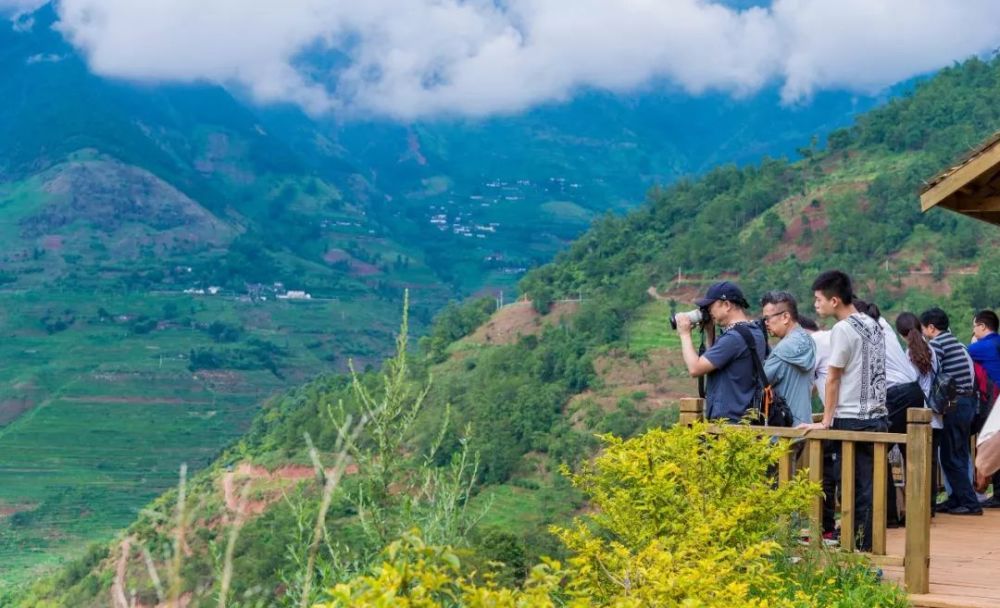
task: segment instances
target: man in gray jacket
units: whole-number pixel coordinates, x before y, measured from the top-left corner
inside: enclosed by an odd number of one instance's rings
[[[793,415],[793,426],[812,423],[812,391],[816,361],[816,346],[809,334],[799,325],[799,317],[796,300],[790,293],[782,291],[770,291],[762,297],[763,316],[768,332],[780,340],[764,363],[764,369],[771,384],[787,403]]]

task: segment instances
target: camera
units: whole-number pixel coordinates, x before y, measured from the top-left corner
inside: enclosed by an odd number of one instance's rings
[[[677,330],[677,317],[681,316],[685,316],[690,319],[692,326],[703,327],[708,318],[708,316],[703,309],[696,309],[691,311],[673,314],[668,319],[673,330]]]

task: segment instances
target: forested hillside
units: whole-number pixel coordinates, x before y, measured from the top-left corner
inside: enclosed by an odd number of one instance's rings
[[[672,295],[680,307],[706,282],[723,275],[740,280],[752,301],[768,288],[786,288],[806,297],[810,277],[821,268],[840,267],[859,277],[859,293],[893,311],[940,303],[961,320],[975,307],[997,305],[995,236],[990,228],[941,210],[920,214],[917,193],[922,183],[1000,127],[1000,60],[973,60],[944,71],[906,96],[860,118],[853,127],[830,134],[825,147],[812,147],[798,163],[770,160],[742,169],[730,166],[649,194],[646,205],[627,215],[602,219],[553,262],[530,273],[520,285],[533,304],[518,303],[492,315],[492,300],[477,300],[447,308],[408,357],[402,352],[379,373],[321,378],[273,402],[258,416],[249,434],[233,444],[214,465],[185,484],[180,511],[177,492],[160,498],[111,546],[99,545],[57,575],[35,584],[15,605],[101,606],[115,588],[134,589],[145,605],[164,593],[152,572],[166,572],[193,605],[215,605],[222,582],[245,605],[295,604],[324,596],[322,589],[366,571],[386,543],[416,526],[433,542],[457,546],[472,563],[504,562],[494,573],[504,583],[521,581],[537,556],[564,551],[546,528],[586,508],[581,495],[557,469],[561,463],[574,467],[598,447],[594,432],[626,436],[672,422],[676,396],[696,391],[679,370],[674,341],[664,321],[668,303],[650,302],[645,289],[652,284]],[[358,439],[349,465],[334,465],[353,422],[368,413],[371,428]],[[310,541],[317,512],[325,513],[327,542]],[[313,481],[312,467],[333,467]],[[343,471],[339,486],[328,481]]]
[[[138,515],[141,506],[173,485],[181,461],[198,471],[247,430],[263,401],[323,374],[377,366],[390,350],[405,288],[412,292],[411,321],[415,335],[426,331],[434,314],[450,300],[487,290],[512,292],[528,269],[546,261],[605,211],[632,208],[648,185],[703,171],[723,158],[748,163],[767,153],[790,154],[814,132],[826,132],[883,98],[828,91],[802,107],[780,106],[775,88],[738,101],[720,93],[693,98],[676,91],[645,90],[622,96],[593,91],[519,115],[483,120],[430,119],[414,124],[350,120],[338,115],[310,116],[287,106],[263,107],[218,82],[167,83],[104,78],[93,71],[89,55],[66,39],[56,2],[8,20],[9,2],[0,9],[0,265],[0,562],[4,564],[0,585],[20,583],[61,562],[91,540],[108,538]],[[483,465],[501,479],[533,439],[519,438],[511,451]],[[531,396],[555,404],[568,392]],[[558,417],[551,411],[532,424],[547,425]]]

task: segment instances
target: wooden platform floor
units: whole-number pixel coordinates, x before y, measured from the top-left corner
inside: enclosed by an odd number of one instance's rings
[[[913,606],[924,608],[1000,608],[1000,509],[987,509],[982,517],[939,514],[932,519],[931,530],[930,593],[925,595],[912,595]],[[887,552],[891,555],[904,555],[905,538],[903,529],[889,529],[887,533]],[[901,566],[884,566],[883,570],[887,579],[897,581],[902,586],[903,570]]]

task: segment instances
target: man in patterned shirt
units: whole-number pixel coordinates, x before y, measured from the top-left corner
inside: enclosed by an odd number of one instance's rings
[[[959,396],[956,409],[944,415],[940,453],[941,465],[951,490],[948,499],[936,506],[936,511],[958,515],[982,515],[982,510],[972,484],[970,473],[970,447],[971,425],[977,409],[976,399],[973,393],[973,363],[967,350],[950,331],[950,321],[948,315],[941,308],[931,308],[923,313],[920,318],[924,333],[934,351],[942,371],[956,381]]]
[[[833,270],[821,273],[813,284],[815,310],[819,316],[836,318],[837,322],[831,331],[831,350],[828,363],[828,375],[825,388],[823,421],[799,426],[805,428],[884,432],[888,430],[885,365],[886,355],[884,334],[875,320],[855,308],[851,277],[840,271]],[[871,443],[857,442],[855,446],[855,493],[854,510],[858,528],[857,549],[870,552],[872,544],[872,513],[874,448]]]

